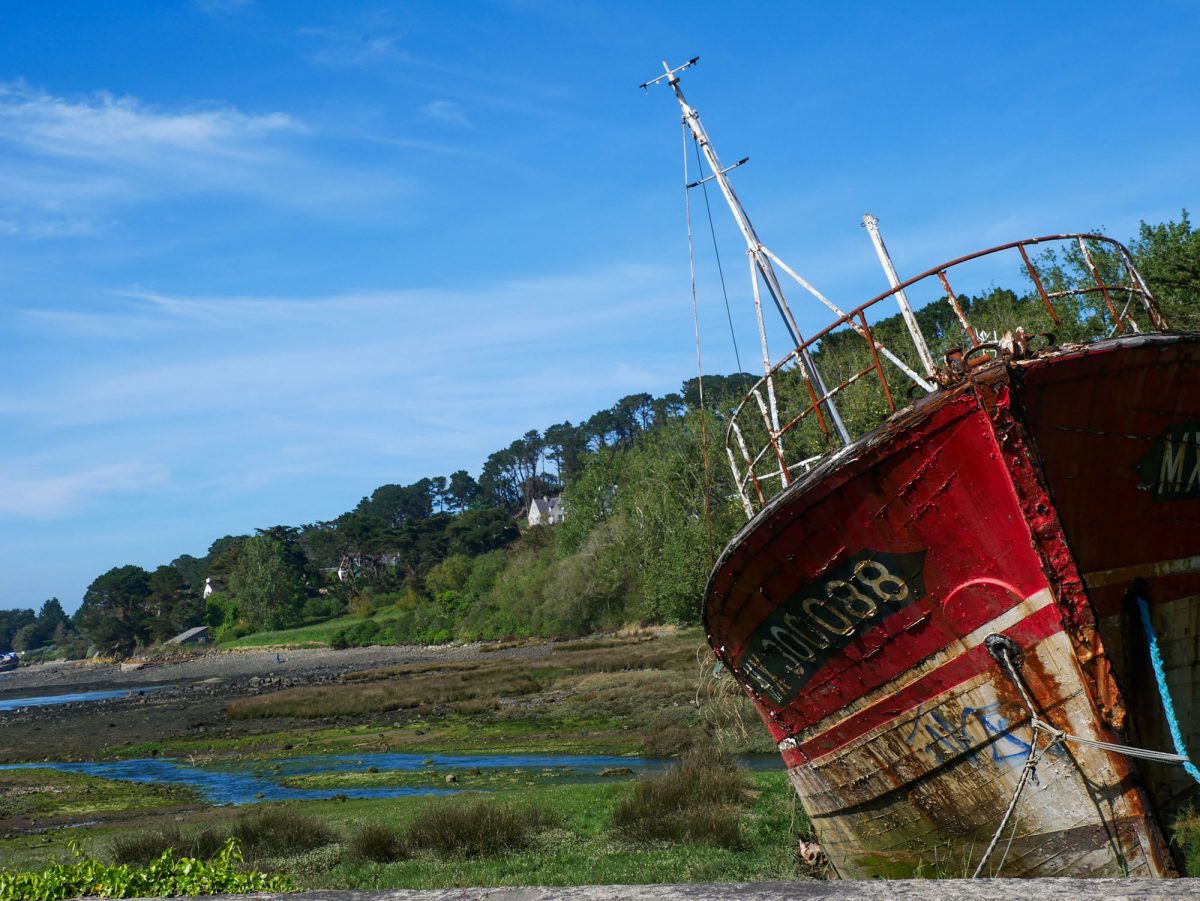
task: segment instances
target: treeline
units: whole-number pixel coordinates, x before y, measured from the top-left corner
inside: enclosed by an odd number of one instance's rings
[[[48,601],[37,616],[30,610],[0,612],[0,650],[26,650],[52,643],[77,654],[86,649],[125,655],[203,622],[224,638],[292,626],[352,611],[363,619],[337,637],[340,644],[580,634],[633,622],[694,622],[711,559],[745,519],[724,458],[724,432],[729,414],[757,378],[744,373],[704,378],[705,415],[700,414],[698,381],[689,379],[676,394],[630,394],[578,424],[565,422],[528,432],[488,457],[477,478],[463,470],[406,484],[384,484],[337,518],[296,527],[280,525],[215,540],[203,558],[184,555],[150,572],[134,565],[114,568],[92,581],[74,618],[67,618],[56,600]],[[1142,226],[1129,249],[1173,326],[1196,329],[1200,287],[1200,236],[1184,212],[1179,222]],[[1055,331],[1061,342],[1107,335],[1106,310],[1095,293],[1060,300],[1064,323],[1052,324],[1031,282],[1020,290],[1004,289],[958,298],[977,328],[1000,334],[1022,323],[1030,332]],[[838,383],[864,366],[866,344],[845,328],[823,339],[814,358],[828,381]],[[838,395],[839,409],[854,431],[868,428],[888,413],[877,385],[865,379]],[[948,303],[931,303],[916,313],[936,355],[967,340]],[[1091,279],[1082,259],[1070,252],[1040,258],[1047,289],[1054,291]],[[561,493],[567,517],[560,525],[522,528],[523,513],[535,498]],[[871,323],[877,337],[915,367],[899,315]],[[778,384],[782,418],[793,416],[808,403],[806,390],[791,390],[785,375]],[[812,418],[792,436],[814,455],[828,447]],[[1100,253],[1095,262],[1108,282],[1120,283],[1119,261]],[[894,386],[906,381],[893,364],[884,363]]]

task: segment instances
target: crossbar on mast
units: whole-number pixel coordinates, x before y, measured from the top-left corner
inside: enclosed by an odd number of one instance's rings
[[[801,370],[805,378],[811,381],[828,412],[843,443],[848,445],[852,440],[809,352],[789,306],[772,264],[726,174],[727,170],[721,164],[696,111],[688,105],[680,87],[678,73],[699,61],[697,57],[672,70],[663,60],[664,75],[642,84],[643,89],[665,79],[673,90],[683,113],[683,119],[691,132],[712,172],[710,178],[716,181],[746,242],[749,254],[775,304],[796,347],[800,348]],[[760,336],[766,341],[765,331]]]

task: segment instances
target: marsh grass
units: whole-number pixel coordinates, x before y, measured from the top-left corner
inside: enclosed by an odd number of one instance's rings
[[[742,848],[745,843],[739,824],[743,809],[752,797],[753,785],[747,772],[721,751],[710,747],[698,747],[687,754],[678,764],[663,771],[642,776],[615,807],[612,819],[614,831],[628,842],[697,842],[735,850]]]
[[[371,718],[385,716],[409,730],[381,740],[390,749],[426,747],[457,748],[458,731],[470,730],[472,746],[511,747],[514,740],[527,751],[569,745],[581,751],[635,753],[658,757],[677,756],[698,742],[716,741],[736,754],[774,750],[746,696],[722,684],[712,691],[714,661],[698,630],[681,630],[652,635],[612,636],[557,644],[532,656],[424,661],[348,673],[339,684],[303,686],[240,699],[229,704],[228,715],[234,720]]]
[[[410,852],[424,850],[443,856],[459,856],[474,857],[523,850],[529,847],[538,833],[562,825],[562,817],[553,810],[496,799],[458,799],[431,807],[411,823],[404,837],[404,845]]]
[[[408,856],[407,848],[400,834],[392,827],[376,823],[366,823],[358,826],[351,832],[348,845],[351,856],[357,860],[379,863],[389,863]]]
[[[659,674],[676,673],[685,678],[670,680],[673,691],[687,693],[695,656],[696,641],[667,640],[660,644],[639,639],[630,643],[602,642],[600,647],[577,643],[556,647],[552,656],[530,660],[515,659],[416,663],[349,673],[339,685],[298,687],[238,700],[229,704],[228,715],[235,720],[278,717],[319,718],[360,715],[477,702],[476,709],[489,711],[488,701],[532,695],[561,688],[591,674],[642,672]]]
[[[160,857],[164,851],[171,849],[184,856],[206,860],[217,854],[230,838],[236,838],[243,855],[248,860],[276,857],[315,849],[337,841],[337,835],[319,819],[282,807],[242,814],[231,824],[210,827],[185,835],[176,827],[118,835],[111,840],[107,854],[114,863],[144,865]]]

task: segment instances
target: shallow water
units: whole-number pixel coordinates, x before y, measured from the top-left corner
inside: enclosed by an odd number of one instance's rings
[[[415,795],[453,794],[458,790],[429,786],[395,786],[328,788],[297,788],[280,784],[287,777],[314,774],[364,772],[374,766],[382,776],[389,772],[428,772],[430,780],[444,779],[446,770],[467,769],[520,771],[532,774],[551,769],[561,779],[587,781],[600,778],[602,769],[627,767],[637,772],[663,767],[668,761],[620,757],[568,755],[425,755],[388,753],[353,756],[329,755],[193,765],[177,759],[155,758],[101,762],[12,764],[0,766],[0,770],[47,768],[123,781],[183,785],[196,789],[204,800],[216,804],[249,804],[261,801],[323,799],[336,795],[351,798],[376,798]]]
[[[140,686],[134,689],[125,689],[79,692],[63,694],[0,699],[0,712],[29,707],[39,707],[78,702],[92,701],[125,696],[134,696],[171,687],[164,685],[152,685],[148,686]]]

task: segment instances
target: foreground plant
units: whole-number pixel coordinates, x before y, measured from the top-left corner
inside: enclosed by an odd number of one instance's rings
[[[174,849],[168,849],[142,868],[125,864],[110,865],[83,855],[77,844],[71,844],[75,860],[69,863],[55,863],[40,872],[0,870],[0,901],[54,901],[85,896],[107,898],[164,897],[263,892],[285,892],[295,890],[289,878],[239,869],[242,858],[237,839],[229,839],[212,859],[207,861],[188,857],[177,857]]]

